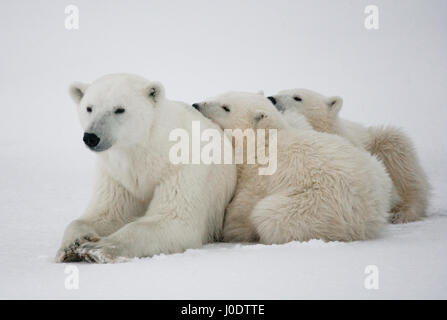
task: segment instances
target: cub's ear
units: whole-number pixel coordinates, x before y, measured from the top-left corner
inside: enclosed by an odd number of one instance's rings
[[[73,82],[69,87],[69,93],[71,97],[76,104],[79,104],[85,93],[85,92],[89,86],[89,84],[78,82]]]
[[[338,96],[328,97],[327,103],[331,112],[338,113],[340,110],[343,104],[343,99],[340,97]]]
[[[147,96],[155,103],[159,101],[165,97],[165,90],[163,86],[160,82],[154,81],[155,82],[151,82],[147,88],[145,90]]]
[[[255,128],[259,127],[260,123],[264,120],[268,118],[268,115],[263,111],[257,111],[254,116],[253,118],[254,126]]]

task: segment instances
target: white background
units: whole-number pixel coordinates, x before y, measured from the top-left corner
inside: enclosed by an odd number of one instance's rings
[[[446,201],[443,196],[447,191],[447,128],[447,58],[447,2],[442,0],[370,1],[357,0],[255,1],[30,1],[0,1],[0,111],[0,294],[0,298],[41,297],[127,297],[276,298],[337,297],[446,297]],[[429,219],[424,222],[401,226],[390,226],[389,237],[370,243],[350,244],[293,244],[275,247],[230,247],[211,246],[179,256],[142,260],[133,264],[141,273],[127,291],[109,283],[106,269],[115,280],[131,273],[131,264],[116,266],[79,266],[91,281],[83,280],[84,290],[68,291],[63,288],[64,266],[51,263],[66,224],[81,214],[87,202],[92,186],[94,155],[84,147],[74,105],[67,93],[69,82],[76,80],[89,82],[105,74],[118,72],[135,73],[164,84],[169,98],[191,103],[228,90],[263,91],[268,95],[287,88],[304,87],[329,95],[339,95],[344,98],[343,117],[367,124],[391,124],[403,127],[413,139],[421,159],[434,187]],[[376,293],[365,291],[362,284],[364,264],[381,264],[388,282]],[[380,30],[364,29],[365,7],[370,4],[378,5],[380,12]],[[64,9],[69,4],[77,5],[80,12],[80,30],[66,30]],[[234,256],[240,261],[249,256],[248,251],[255,254],[242,266],[229,262]],[[273,271],[259,266],[260,258],[269,260]],[[182,271],[175,269],[179,262],[187,263]],[[153,284],[142,287],[142,278]],[[334,266],[334,256],[342,264]],[[161,274],[150,273],[151,266]],[[218,289],[212,284],[221,281]],[[124,284],[133,283],[130,277]]]

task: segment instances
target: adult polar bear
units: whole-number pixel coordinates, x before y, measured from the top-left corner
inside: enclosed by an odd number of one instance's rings
[[[164,89],[160,83],[149,81],[138,76],[126,74],[116,74],[102,77],[91,84],[74,83],[70,88],[71,95],[78,105],[79,118],[84,131],[84,143],[97,154],[97,174],[94,192],[85,214],[67,226],[56,260],[62,262],[85,260],[91,262],[104,263],[118,261],[122,257],[143,257],[163,253],[174,253],[197,247],[220,236],[223,223],[224,211],[233,194],[236,182],[236,169],[234,165],[199,164],[175,165],[169,161],[169,151],[174,142],[169,141],[169,133],[174,129],[181,128],[191,132],[192,121],[200,121],[201,129],[213,128],[220,130],[217,126],[186,104],[166,99]]]
[[[363,125],[340,118],[339,113],[343,103],[343,99],[337,96],[331,97],[326,97],[310,90],[302,89],[281,90],[277,95],[268,97],[289,123],[294,126],[294,121],[304,115],[315,130],[340,135],[359,148],[365,149],[383,162],[392,180],[399,199],[392,202],[398,205],[393,207],[392,223],[404,223],[418,220],[426,215],[430,187],[426,176],[420,164],[411,140],[404,132],[397,128],[389,126],[385,127],[364,127]]]

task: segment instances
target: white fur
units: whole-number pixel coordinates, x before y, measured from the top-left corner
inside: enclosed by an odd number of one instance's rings
[[[83,129],[88,132],[95,131],[107,144],[108,149],[97,153],[97,176],[93,195],[84,215],[70,224],[66,230],[56,259],[61,262],[82,259],[94,262],[109,262],[120,261],[122,257],[144,257],[164,253],[181,252],[189,248],[194,248],[220,237],[225,209],[233,194],[236,182],[236,170],[234,165],[173,165],[169,160],[169,148],[175,143],[168,140],[171,129],[180,128],[190,131],[192,120],[200,121],[201,129],[218,127],[195,110],[183,103],[166,100],[162,85],[133,75],[120,74],[104,76],[90,85],[74,84],[70,90],[73,98],[79,103],[78,110]],[[126,109],[121,115],[112,113],[119,106]],[[85,112],[88,106],[92,107],[92,113]]]
[[[224,240],[229,241],[259,241],[267,244],[288,242],[293,240],[304,241],[312,239],[322,239],[328,241],[349,241],[376,238],[384,227],[390,206],[391,181],[382,164],[366,152],[352,145],[344,139],[335,135],[309,130],[309,126],[302,118],[299,122],[304,128],[298,129],[290,127],[269,101],[261,95],[232,92],[205,101],[197,104],[200,111],[225,129],[278,129],[277,154],[278,167],[276,172],[271,176],[258,174],[258,164],[252,165],[244,164],[238,165],[238,182],[234,198],[227,209],[224,226]],[[269,145],[262,143],[267,150]]]
[[[286,119],[292,126],[296,126],[295,122],[305,116],[315,130],[335,134],[345,138],[357,147],[366,150],[383,162],[393,182],[393,214],[389,217],[393,223],[400,223],[418,220],[425,216],[429,197],[430,186],[426,176],[420,164],[411,139],[400,129],[392,126],[366,127],[360,124],[340,118],[339,113],[344,101],[339,97],[326,97],[310,90],[302,89],[283,90],[273,97],[276,102],[277,109],[281,111]],[[296,102],[297,97],[302,100]]]

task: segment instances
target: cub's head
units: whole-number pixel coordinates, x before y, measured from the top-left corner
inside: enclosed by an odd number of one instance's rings
[[[265,98],[263,94],[259,93],[229,92],[213,98],[208,99],[202,102],[192,104],[192,106],[202,113],[206,117],[212,120],[224,129],[239,129],[244,130],[250,128],[257,128],[262,121],[264,127],[264,122],[269,118],[269,123],[277,123],[279,127],[283,122],[281,115],[277,112],[269,99]]]
[[[155,111],[159,104],[164,98],[164,90],[161,84],[157,82],[151,82],[136,75],[122,74],[115,74],[102,77],[90,84],[76,82],[71,85],[69,91],[72,98],[78,106],[78,113],[81,125],[84,131],[83,140],[87,147],[96,152],[108,150],[113,147],[124,147],[138,144],[147,139],[152,123]]]
[[[312,91],[304,89],[293,89],[281,91],[276,95],[268,97],[275,106],[284,116],[287,121],[291,124],[293,123],[293,119],[298,115],[304,115],[315,130],[326,132],[331,132],[335,123],[338,118],[338,114],[342,106],[343,102],[342,98],[337,96],[327,97]]]

